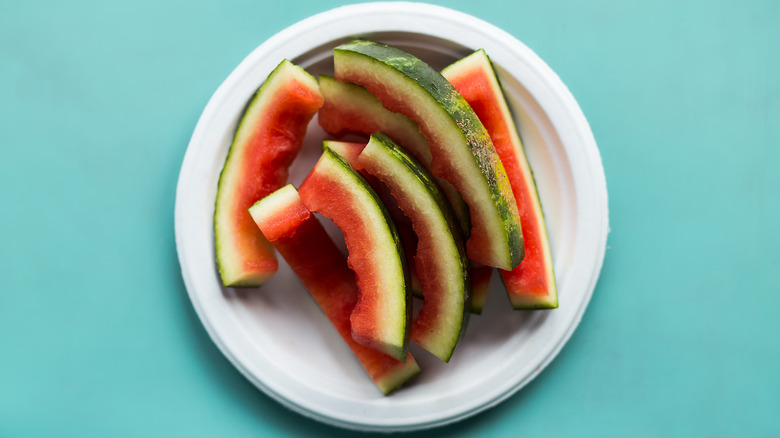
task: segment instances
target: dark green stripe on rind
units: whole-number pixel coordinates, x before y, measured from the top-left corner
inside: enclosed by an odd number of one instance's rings
[[[506,173],[494,148],[487,132],[469,105],[443,76],[421,60],[395,47],[364,40],[356,40],[337,47],[334,51],[334,57],[336,64],[336,76],[339,80],[338,63],[358,63],[367,70],[392,69],[404,76],[411,86],[418,84],[420,89],[436,102],[441,109],[446,112],[453,129],[457,129],[469,148],[474,161],[485,179],[484,183],[489,189],[489,195],[501,221],[502,242],[493,241],[491,245],[501,245],[504,255],[499,267],[510,269],[518,265],[523,256],[522,232],[515,204],[507,200],[514,200]],[[475,181],[469,181],[469,185],[480,184]],[[470,208],[474,209],[474,204],[470,202]],[[487,217],[495,214],[486,213]],[[453,184],[458,185],[455,181],[450,180]],[[476,216],[472,213],[472,221]]]

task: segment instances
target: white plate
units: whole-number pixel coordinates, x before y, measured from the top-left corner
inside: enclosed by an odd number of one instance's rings
[[[574,331],[587,305],[601,269],[608,230],[607,193],[602,164],[592,133],[574,98],[552,70],[527,47],[502,30],[473,17],[439,6],[399,2],[362,4],[339,8],[308,18],[280,32],[253,51],[222,84],[206,106],[194,132],[180,172],[175,209],[176,242],[184,280],[195,309],[211,337],[228,359],[256,386],[287,407],[324,422],[352,429],[390,431],[422,429],[457,421],[495,405],[523,387],[552,360]],[[412,350],[424,370],[417,379],[388,397],[382,396],[283,261],[277,274],[262,288],[246,290],[222,289],[215,266],[212,221],[217,182],[237,122],[245,104],[271,70],[285,57],[315,73],[332,73],[331,48],[358,35],[400,46],[440,68],[478,48],[484,48],[495,62],[519,126],[538,185],[550,235],[561,308],[550,311],[512,311],[497,275],[493,277],[489,300],[482,316],[472,316],[466,334],[448,365],[413,346]],[[300,156],[291,169],[291,181],[298,185],[319,155],[324,134],[314,120]]]

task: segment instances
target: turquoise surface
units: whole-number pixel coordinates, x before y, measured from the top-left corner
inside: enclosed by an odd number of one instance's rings
[[[1,1],[0,5],[0,429],[0,437],[139,436],[353,436],[291,413],[250,385],[217,350],[198,321],[182,283],[174,244],[173,211],[178,170],[197,118],[212,93],[243,57],[268,37],[308,15],[338,6],[340,2],[185,1]],[[536,51],[567,83],[591,124],[602,155],[610,197],[611,232],[602,275],[581,325],[556,360],[531,384],[499,406],[473,418],[419,436],[780,436],[780,317],[780,171],[780,1],[519,1],[502,3],[486,0],[446,4],[501,26]]]

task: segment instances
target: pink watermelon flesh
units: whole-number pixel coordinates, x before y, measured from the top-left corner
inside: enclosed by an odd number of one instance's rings
[[[303,204],[298,194],[292,186],[286,186],[258,203],[250,211],[257,225],[298,277],[357,358],[372,380],[383,393],[387,394],[396,389],[420,372],[420,367],[409,352],[403,362],[353,341],[350,320],[350,315],[358,299],[358,291],[354,274],[349,268],[346,260],[319,222]]]
[[[216,256],[223,284],[229,287],[258,287],[277,270],[278,264],[272,247],[255,225],[246,210],[256,201],[285,184],[288,176],[288,169],[300,149],[309,121],[324,102],[316,81],[302,69],[285,60],[272,72],[253,98],[240,122],[220,177],[214,219]]]
[[[472,262],[471,270],[472,292],[472,298],[470,312],[476,314],[481,314],[488,296],[489,285],[493,269],[492,267],[474,264]]]

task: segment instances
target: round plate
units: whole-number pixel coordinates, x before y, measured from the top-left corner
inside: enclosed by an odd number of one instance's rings
[[[587,305],[601,269],[608,230],[607,191],[602,165],[592,133],[577,103],[554,72],[528,48],[507,33],[476,18],[446,8],[423,4],[394,2],[353,5],[315,15],[280,32],[253,51],[220,86],[202,113],[187,150],[178,181],[175,216],[176,240],[183,277],[193,305],[210,336],[228,359],[257,387],[292,410],[327,423],[353,429],[391,431],[428,428],[457,421],[495,405],[523,387],[551,361],[575,329]],[[223,289],[215,264],[213,216],[217,182],[237,122],[246,103],[268,74],[285,57],[316,74],[332,74],[332,48],[357,36],[396,45],[420,57],[439,69],[479,48],[484,48],[496,65],[535,174],[549,232],[561,308],[549,311],[512,311],[497,274],[492,279],[489,299],[482,316],[472,316],[462,341],[447,365],[414,345],[410,348],[424,371],[415,379],[388,397],[379,392],[328,321],[281,259],[279,272],[260,289]],[[321,153],[321,141],[326,137],[314,119],[311,124],[301,153],[291,169],[291,182],[298,185]]]

